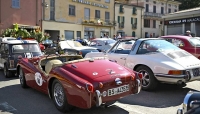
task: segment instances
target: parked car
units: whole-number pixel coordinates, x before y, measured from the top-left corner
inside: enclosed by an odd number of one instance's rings
[[[116,42],[116,41],[110,38],[97,38],[92,40],[91,39],[89,46],[91,47],[95,47],[96,48],[101,52],[102,51],[106,51],[112,47]]]
[[[140,79],[142,78],[142,74],[137,73],[133,71],[114,62],[112,62],[105,58],[93,58],[83,59],[81,55],[68,55],[49,55],[40,57],[26,58],[21,59],[18,64],[17,71],[20,79],[20,83],[23,88],[28,86],[47,94],[52,98],[55,105],[58,110],[62,112],[70,111],[70,109],[74,106],[85,109],[88,109],[94,106],[109,105],[113,103],[118,99],[132,94],[136,94],[140,92],[141,88]]]
[[[82,55],[83,57],[87,54],[85,53],[92,52],[100,52],[95,48],[87,46],[83,46],[80,42],[69,40],[64,40],[66,41],[61,41],[59,42],[59,52],[61,53],[63,53],[63,52],[60,52],[61,51],[68,52],[66,50],[72,49],[77,50],[78,54],[78,55]]]
[[[8,40],[10,41],[5,41],[1,43],[0,52],[0,67],[4,69],[4,73],[5,77],[9,77],[14,76],[15,72],[16,74],[16,69],[17,63],[19,58],[30,58],[36,56],[41,56],[42,54],[38,44],[36,41],[18,40]]]
[[[200,59],[200,40],[198,38],[194,37],[185,36],[179,35],[170,35],[166,36],[161,36],[161,38],[163,38],[175,45],[180,48],[184,50],[185,50],[193,55],[199,59]]]
[[[182,108],[181,108],[177,110],[177,114],[200,114],[200,92],[190,91],[189,91],[185,97],[183,101]]]
[[[139,39],[123,39],[116,42],[114,46],[109,50],[105,53],[100,52],[98,53],[88,53],[85,57],[85,58],[90,57],[99,57],[106,56],[111,60],[116,61],[118,64],[123,65],[133,70],[138,72],[143,73],[144,76],[142,82],[142,88],[145,90],[154,90],[157,86],[158,82],[174,84],[178,84],[185,87],[185,83],[196,80],[200,80],[200,60],[196,58],[196,57],[172,44],[165,40],[161,38],[141,38]]]

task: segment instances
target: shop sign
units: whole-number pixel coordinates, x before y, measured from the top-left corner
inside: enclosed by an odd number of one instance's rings
[[[189,18],[179,19],[173,20],[165,21],[165,25],[179,24],[186,23],[199,22],[200,22],[200,17],[193,17]]]
[[[109,31],[109,29],[101,29],[101,31]]]
[[[85,27],[85,31],[94,31],[94,28],[89,27]]]
[[[77,2],[83,4],[90,5],[94,6],[108,9],[108,6],[101,4],[92,2],[85,0],[72,0],[73,2]]]

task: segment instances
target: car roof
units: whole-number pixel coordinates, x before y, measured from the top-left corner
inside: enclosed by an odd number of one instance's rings
[[[147,40],[154,40],[163,39],[161,38],[129,38],[125,39],[118,39],[122,41],[131,40],[140,40],[142,41]]]
[[[33,40],[8,40],[10,41],[6,41],[2,43],[13,44],[21,44],[34,43],[39,43],[37,41]]]
[[[181,35],[167,35],[165,36],[161,36],[161,38],[174,38],[183,39],[187,39],[192,38],[192,37]]]
[[[106,40],[114,40],[111,38],[96,38],[92,40],[103,40],[101,41]]]

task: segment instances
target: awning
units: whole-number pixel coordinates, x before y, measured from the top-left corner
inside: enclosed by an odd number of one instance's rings
[[[18,24],[18,27],[21,28],[34,29],[40,28],[40,26],[27,25],[22,24]],[[13,25],[15,25],[14,23]]]

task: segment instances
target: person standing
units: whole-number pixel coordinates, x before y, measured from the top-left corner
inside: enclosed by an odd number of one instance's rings
[[[190,30],[187,30],[185,36],[193,37],[192,36]]]
[[[117,39],[121,39],[121,35],[122,34],[118,33]]]

